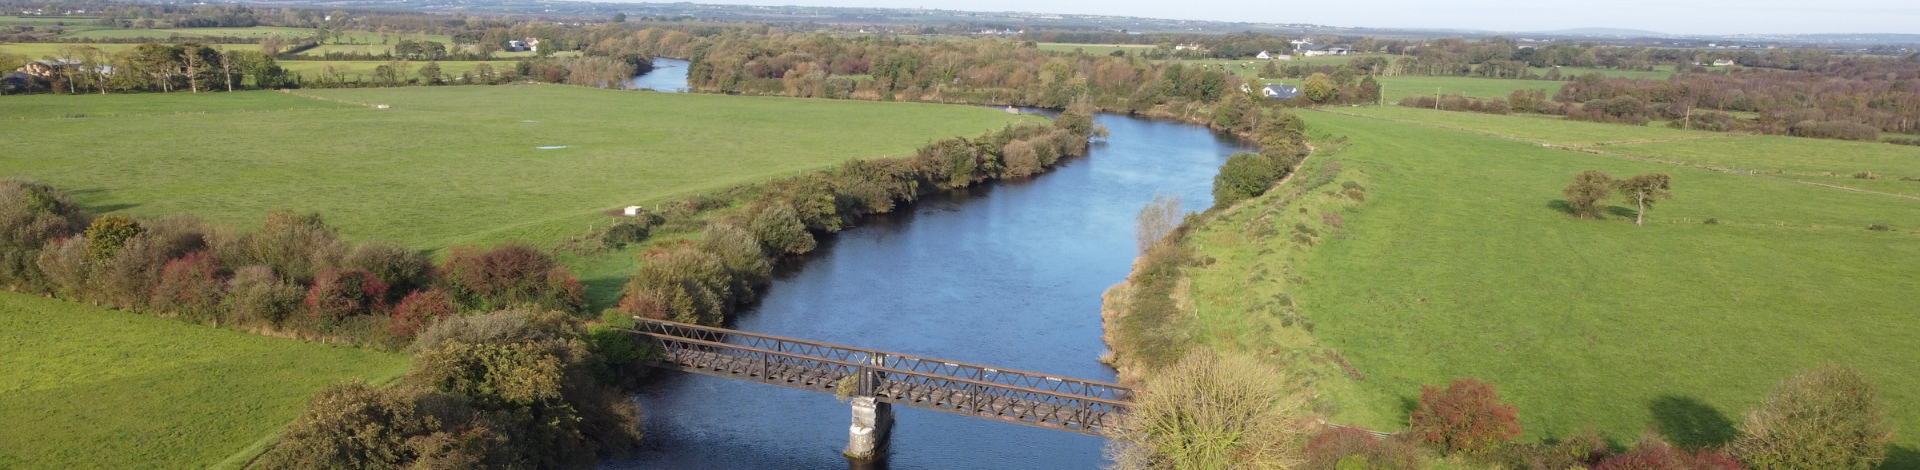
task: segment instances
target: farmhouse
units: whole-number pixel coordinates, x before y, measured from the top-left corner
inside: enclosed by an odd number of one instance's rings
[[[508,41],[505,50],[508,52],[514,52],[537,51],[539,40],[536,38],[527,38],[523,40],[514,40]]]
[[[75,59],[49,59],[29,62],[18,68],[15,72],[38,78],[46,78],[66,71],[84,69],[82,61]],[[88,72],[104,75],[110,75],[115,71],[112,66],[100,65],[93,68]]]
[[[1272,59],[1272,57],[1268,51],[1263,50],[1258,53],[1254,58],[1261,59]]]
[[[1349,49],[1343,47],[1320,45],[1305,45],[1299,51],[1301,54],[1308,57],[1329,55],[1346,55],[1350,53]]]
[[[1720,59],[1714,61],[1711,65],[1718,67],[1722,67],[1735,65],[1735,61],[1728,59]]]
[[[1263,86],[1261,90],[1264,97],[1271,99],[1290,99],[1298,96],[1302,93],[1297,87],[1290,85],[1281,85],[1276,84]]]

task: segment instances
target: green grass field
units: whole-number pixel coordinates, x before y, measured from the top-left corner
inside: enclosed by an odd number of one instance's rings
[[[73,32],[60,35],[61,39],[128,39],[145,38],[164,39],[172,37],[186,38],[203,37],[237,37],[260,38],[275,36],[293,38],[310,37],[315,30],[304,28],[272,27],[261,26],[257,27],[223,28],[189,28],[155,29],[136,28],[122,29],[99,29]]]
[[[322,73],[328,68],[350,77],[358,77],[368,80],[376,67],[391,64],[386,61],[281,61],[279,65],[291,72],[308,76],[309,79]],[[473,71],[480,63],[489,63],[497,73],[513,69],[516,65],[516,61],[439,61],[439,65],[444,76],[456,77],[462,73]],[[418,69],[429,62],[415,61],[400,61],[401,66],[408,74],[409,78],[417,77]]]
[[[272,209],[318,211],[350,237],[379,239],[425,248],[519,240],[545,245],[585,231],[589,225],[606,221],[601,212],[630,204],[652,205],[694,194],[828,166],[848,159],[908,155],[932,138],[978,134],[1026,118],[978,107],[634,92],[543,85],[527,86],[306,90],[303,94],[355,103],[391,105],[392,109],[352,106],[272,92],[9,97],[0,118],[26,118],[7,122],[10,158],[0,160],[0,174],[35,179],[65,188],[93,210],[146,216],[190,212],[221,223],[250,228]],[[182,105],[198,114],[60,119],[67,113],[130,109],[163,110]]]
[[[1920,311],[1912,308],[1920,277],[1908,261],[1920,256],[1920,201],[1804,184],[1772,176],[1739,174],[1544,147],[1529,140],[1585,142],[1667,138],[1682,131],[1513,117],[1375,108],[1395,119],[1304,110],[1313,130],[1350,138],[1347,148],[1312,165],[1338,161],[1344,168],[1331,187],[1350,180],[1367,187],[1364,204],[1313,190],[1290,206],[1277,206],[1282,189],[1233,210],[1189,239],[1217,263],[1193,271],[1190,297],[1198,310],[1194,334],[1198,342],[1315,359],[1328,373],[1320,388],[1334,403],[1334,420],[1383,429],[1404,428],[1407,407],[1423,386],[1469,376],[1488,380],[1519,410],[1525,439],[1554,439],[1590,426],[1625,444],[1650,427],[1685,445],[1718,444],[1731,437],[1733,423],[1794,370],[1834,361],[1861,369],[1881,385],[1900,429],[1920,429],[1920,379],[1910,373],[1911,358],[1919,354]],[[1847,166],[1908,169],[1914,155],[1863,144],[1802,139],[1757,145],[1723,137],[1636,144],[1630,150],[1733,164],[1788,166],[1802,154],[1845,155]],[[1562,187],[1586,168],[1624,176],[1661,171],[1673,175],[1675,199],[1661,202],[1644,227],[1633,226],[1628,209],[1615,207],[1606,220],[1577,220],[1559,208]],[[1286,292],[1315,329],[1284,325],[1272,299]],[[1920,435],[1902,432],[1894,468],[1911,468]],[[1364,380],[1348,378],[1324,359],[1331,348],[1351,363]],[[1298,223],[1320,233],[1311,249],[1290,239]],[[1455,129],[1464,120],[1478,132],[1511,134],[1514,140]],[[1321,211],[1340,215],[1344,229],[1329,224]],[[1890,224],[1892,231],[1869,231],[1869,224]]]
[[[27,469],[121,468],[186,468],[231,467],[258,452],[263,441],[299,414],[309,396],[327,384],[354,378],[380,383],[402,375],[409,365],[405,356],[371,350],[279,339],[8,292],[0,292],[0,369],[0,444],[0,467]]]
[[[79,46],[92,47],[107,53],[112,53],[135,48],[140,44],[92,43],[6,43],[0,45],[0,53],[23,55],[35,60],[50,57],[65,57],[62,47]],[[258,50],[259,46],[255,44],[210,44],[209,47],[222,50],[236,49],[241,50]]]

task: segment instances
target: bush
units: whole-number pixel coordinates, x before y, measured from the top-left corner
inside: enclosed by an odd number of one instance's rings
[[[884,159],[862,160],[855,159],[843,163],[835,172],[838,187],[842,193],[856,200],[855,209],[862,213],[887,213],[893,210],[897,202],[911,202],[917,198],[919,189],[918,174],[910,162],[900,159]]]
[[[305,302],[313,317],[324,328],[335,327],[348,318],[372,314],[386,309],[385,298],[387,286],[369,272],[356,269],[343,270],[335,269],[324,269],[317,274],[314,284],[310,287]]]
[[[298,310],[306,294],[299,286],[283,283],[269,266],[256,265],[237,269],[227,286],[228,296],[225,301],[230,320],[241,322],[262,322],[277,327]]]
[[[1581,218],[1600,218],[1600,209],[1597,203],[1611,197],[1615,182],[1611,176],[1598,170],[1586,170],[1575,177],[1572,183],[1563,190],[1563,195],[1567,198],[1567,202],[1576,217]]]
[[[653,251],[643,255],[643,265],[625,286],[620,306],[621,311],[631,315],[711,326],[718,326],[733,311],[736,301],[732,294],[735,281],[732,273],[718,256],[687,245]]]
[[[388,286],[388,301],[392,301],[429,286],[432,280],[432,263],[419,252],[383,242],[369,241],[361,243],[348,253],[343,261],[343,268],[364,270]]]
[[[1713,450],[1701,450],[1694,453],[1690,453],[1675,447],[1650,432],[1643,436],[1630,452],[1605,458],[1593,470],[1743,470],[1739,464],[1724,453]]]
[[[1243,152],[1233,154],[1221,168],[1219,174],[1214,178],[1213,193],[1216,207],[1226,207],[1243,200],[1257,196],[1263,193],[1279,179],[1280,173],[1269,160],[1257,154]]]
[[[414,396],[402,390],[376,388],[359,382],[330,385],[313,396],[301,416],[286,428],[277,444],[260,458],[260,467],[280,469],[401,469],[419,457],[417,450],[409,446],[410,441],[438,430],[442,424],[419,407]]]
[[[162,268],[159,283],[150,302],[153,307],[161,311],[193,319],[215,319],[218,314],[218,307],[224,295],[225,281],[220,278],[220,267],[212,255],[203,251],[189,254],[170,261]]]
[[[1517,420],[1517,411],[1511,406],[1500,401],[1494,388],[1485,382],[1470,378],[1464,378],[1455,381],[1443,389],[1424,385],[1418,407],[1410,416],[1410,429],[1429,442],[1438,445],[1446,451],[1474,453],[1484,451],[1519,435],[1521,430]]]
[[[1146,378],[1132,408],[1117,432],[1115,459],[1117,468],[1177,468],[1208,469],[1243,468],[1290,468],[1301,460],[1293,443],[1303,433],[1296,418],[1305,411],[1306,401],[1289,372],[1248,356],[1234,355],[1220,356],[1208,349],[1198,349]]]
[[[413,339],[418,332],[439,320],[458,314],[453,297],[438,288],[413,292],[400,300],[393,310],[389,327],[395,337],[407,340]]]
[[[549,255],[528,246],[519,244],[506,244],[487,251],[470,248],[453,248],[439,271],[450,293],[467,305],[483,310],[500,308],[524,303],[569,312],[578,311],[583,305],[583,286]]]
[[[1588,429],[1573,435],[1557,443],[1550,445],[1536,443],[1508,445],[1499,450],[1500,461],[1506,463],[1508,467],[1517,470],[1562,470],[1591,468],[1609,454],[1609,444],[1606,439]]]
[[[143,227],[131,218],[118,215],[108,215],[94,220],[86,229],[86,233],[88,241],[87,250],[89,257],[97,261],[103,261],[111,259],[129,240],[143,232]]]
[[[1873,468],[1884,459],[1894,432],[1878,388],[1856,370],[1836,365],[1827,365],[1797,373],[1776,387],[1759,408],[1748,413],[1740,427],[1742,434],[1729,448],[1750,468],[1776,470],[1807,469],[1864,470]]]
[[[1879,141],[1879,129],[1871,125],[1848,121],[1818,121],[1810,120],[1795,123],[1789,126],[1788,131],[1789,135],[1800,137],[1866,141]]]
[[[1335,470],[1343,460],[1350,456],[1359,456],[1364,459],[1379,450],[1381,441],[1373,435],[1361,429],[1329,426],[1309,441],[1304,448],[1305,468],[1311,470]]]
[[[759,292],[771,279],[772,267],[764,248],[754,235],[743,229],[730,224],[714,224],[709,226],[696,248],[717,256],[732,274],[732,298],[736,299],[736,303],[743,304],[758,298]]]
[[[751,218],[749,228],[759,243],[774,254],[803,254],[809,252],[816,247],[817,243],[814,237],[802,222],[792,205],[781,200],[755,207],[749,211]]]
[[[63,193],[49,186],[16,179],[0,180],[0,286],[17,288],[38,286],[43,282],[38,266],[39,250],[51,243],[80,233],[87,224],[87,215]]]
[[[1002,153],[1006,166],[1004,173],[1006,177],[1018,178],[1030,176],[1039,173],[1043,168],[1038,154],[1033,145],[1028,142],[1016,140],[1008,143],[1002,148]]]
[[[470,315],[450,317],[430,325],[420,332],[410,350],[417,352],[436,350],[453,343],[480,344],[501,344],[527,342],[536,343],[562,341],[574,332],[567,313],[543,310],[513,309]]]
[[[85,301],[95,300],[90,284],[94,272],[97,268],[87,253],[87,240],[83,234],[54,242],[37,253],[35,265],[47,286],[56,294],[69,299]]]
[[[269,214],[262,228],[241,238],[237,260],[222,260],[231,265],[265,264],[292,284],[310,284],[319,270],[337,265],[346,248],[333,229],[327,226],[319,214],[300,214],[282,211]]]

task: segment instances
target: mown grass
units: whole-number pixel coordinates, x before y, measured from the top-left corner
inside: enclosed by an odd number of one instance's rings
[[[277,92],[208,93],[208,94],[176,93],[155,93],[124,95],[32,95],[7,97],[6,107],[0,107],[0,120],[9,120],[13,124],[25,124],[16,121],[55,118],[139,117],[153,119],[161,116],[250,113],[269,111],[347,109],[354,105],[308,98]],[[13,168],[36,166],[36,162],[52,164],[55,159],[43,160],[35,157],[53,152],[55,143],[46,143],[47,147],[16,147],[18,153],[0,163],[0,167]],[[38,141],[29,135],[26,141]]]
[[[602,212],[630,204],[654,205],[686,196],[832,165],[849,159],[908,155],[932,138],[978,134],[1026,118],[978,107],[614,91],[553,85],[304,90],[302,94],[361,105],[309,100],[272,92],[11,97],[0,117],[37,117],[7,122],[9,158],[0,159],[0,175],[30,178],[65,188],[94,211],[149,216],[188,212],[241,228],[257,226],[267,212],[282,209],[319,212],[349,237],[381,239],[425,249],[516,240],[548,245],[607,221]],[[125,107],[160,108],[195,99],[202,109],[245,103],[262,109],[303,102],[307,109],[109,118],[59,119],[61,109],[92,110]]]
[[[0,448],[0,468],[207,468],[243,453],[298,415],[310,395],[327,384],[350,379],[383,382],[402,375],[409,364],[400,354],[266,337],[74,303],[0,291],[0,371]]]
[[[1920,181],[1905,181],[1900,178],[1920,180],[1920,147],[1877,143],[1811,139],[1781,136],[1750,135],[1660,143],[1608,146],[1606,150],[1773,174],[1800,180],[1920,196]],[[1870,179],[1854,177],[1862,173],[1870,173]]]
[[[1572,146],[1618,145],[1722,137],[1727,134],[1702,131],[1689,131],[1656,126],[1635,126],[1612,124],[1601,125],[1593,123],[1566,120],[1559,117],[1527,114],[1499,115],[1465,112],[1440,111],[1428,109],[1399,106],[1337,107],[1330,111],[1426,127],[1439,127]]]
[[[1302,114],[1317,131],[1347,136],[1351,144],[1335,157],[1345,168],[1334,184],[1351,178],[1368,188],[1364,204],[1316,192],[1266,221],[1275,233],[1261,238],[1251,215],[1209,225],[1190,239],[1214,264],[1193,270],[1191,298],[1198,309],[1196,340],[1290,356],[1337,372],[1329,348],[1351,363],[1364,381],[1333,372],[1320,382],[1336,421],[1398,430],[1421,387],[1470,376],[1490,381],[1519,409],[1526,440],[1563,437],[1590,426],[1625,444],[1649,427],[1691,444],[1715,444],[1733,435],[1733,423],[1792,371],[1832,361],[1858,368],[1882,385],[1899,428],[1920,430],[1920,381],[1907,370],[1920,345],[1908,339],[1920,328],[1920,310],[1912,309],[1912,293],[1920,290],[1920,274],[1906,262],[1920,255],[1920,201],[1800,184],[1792,181],[1571,151],[1442,128],[1311,110]],[[1595,168],[1620,176],[1659,171],[1673,175],[1675,199],[1661,203],[1643,228],[1632,225],[1627,209],[1614,207],[1606,220],[1577,220],[1562,209],[1560,192],[1574,173]],[[1277,293],[1286,293],[1313,328],[1275,326]],[[1632,127],[1567,122],[1595,128],[1555,139],[1577,143]],[[1287,235],[1301,222],[1321,233],[1310,249]],[[1513,133],[1536,139],[1546,129],[1515,117]],[[1411,115],[1449,126],[1466,113]],[[1347,228],[1333,230],[1318,213],[1332,208]],[[1920,438],[1908,432],[1897,443],[1911,449]],[[1868,231],[1874,223],[1891,224],[1894,231]],[[1272,204],[1279,190],[1250,204]],[[1482,131],[1503,130],[1482,122]]]

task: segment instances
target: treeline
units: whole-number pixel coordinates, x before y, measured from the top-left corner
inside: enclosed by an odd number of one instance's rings
[[[869,214],[888,213],[930,191],[962,189],[993,180],[1028,177],[1046,171],[1062,160],[1086,155],[1089,137],[1098,133],[1089,108],[1081,106],[1061,114],[1052,125],[1031,124],[1011,126],[970,139],[957,137],[935,141],[919,149],[913,157],[849,161],[836,168],[768,182],[729,199],[698,197],[667,207],[664,215],[651,215],[640,222],[642,229],[669,223],[678,230],[697,229],[704,233],[697,239],[655,248],[642,255],[643,265],[625,286],[617,310],[628,315],[715,326],[760,298],[771,278],[773,264],[782,258],[808,253],[816,247],[816,234],[832,233],[852,226]],[[683,220],[707,208],[742,206],[738,212],[693,223]],[[617,226],[594,238],[617,235],[623,229]]]
[[[258,51],[240,50],[222,50],[197,43],[176,44],[148,43],[109,54],[96,47],[78,45],[62,47],[58,65],[47,76],[3,84],[5,93],[48,91],[73,94],[88,93],[120,93],[150,91],[166,92],[177,91],[230,91],[253,88],[260,89],[288,86],[293,78],[272,56]],[[0,54],[0,67],[16,67],[29,63],[25,58]]]
[[[1857,59],[1827,64],[1815,70],[1743,70],[1725,74],[1685,74],[1666,80],[1631,79],[1584,76],[1567,84],[1555,96],[1555,100],[1584,103],[1586,108],[1603,108],[1606,115],[1670,120],[1675,127],[1873,141],[1880,132],[1920,133],[1920,54],[1895,61]],[[1727,112],[1753,113],[1752,118],[1735,118]]]

